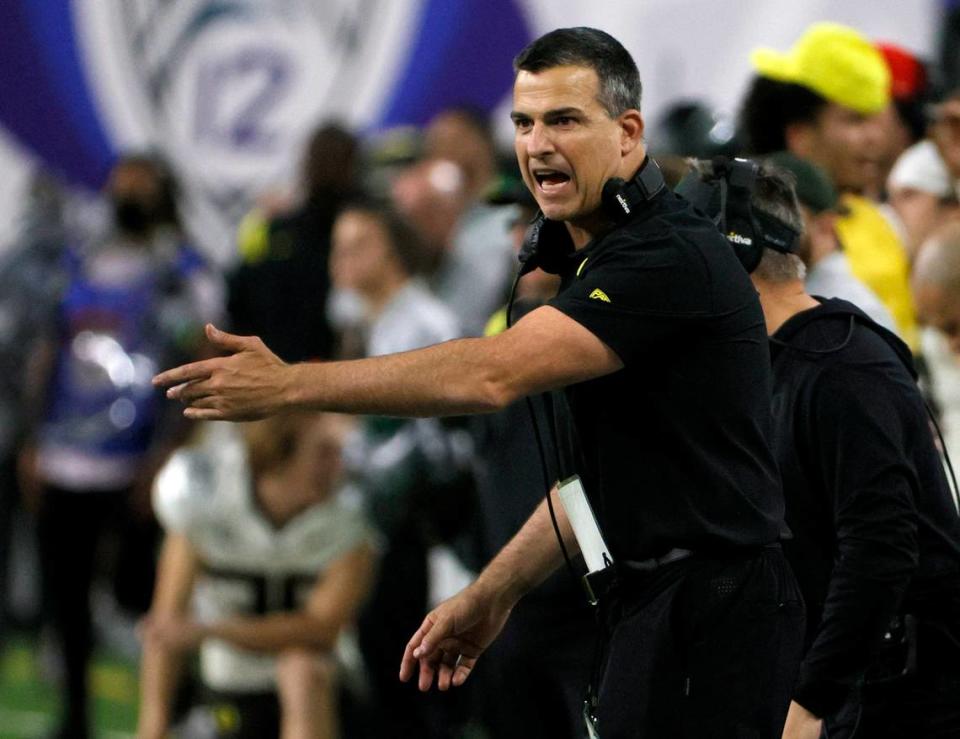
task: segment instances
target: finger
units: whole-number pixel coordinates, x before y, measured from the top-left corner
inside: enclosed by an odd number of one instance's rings
[[[418,687],[421,692],[427,692],[430,688],[436,674],[436,666],[437,662],[436,658],[423,658],[419,660],[419,672]]]
[[[413,656],[419,659],[432,656],[437,644],[443,639],[449,636],[450,628],[450,619],[431,613],[425,619],[417,633],[420,635],[420,645],[413,650]]]
[[[208,405],[202,405],[202,401],[210,401],[215,400],[217,394],[209,381],[196,381],[189,383],[185,383],[167,391],[167,396],[177,400],[187,405],[198,407],[211,407]],[[172,394],[175,389],[177,394]]]
[[[459,659],[459,654],[452,652],[444,652],[439,663],[438,671],[437,686],[440,691],[445,691],[449,690],[453,673]]]
[[[229,420],[228,414],[224,411],[212,408],[196,408],[191,406],[184,409],[183,416],[188,419],[201,421],[218,420]]]
[[[205,327],[205,332],[208,339],[213,345],[220,349],[233,353],[249,348],[252,337],[235,335],[221,330],[217,328],[212,324],[208,323]]]
[[[471,642],[457,639],[448,639],[440,643],[439,648],[445,653],[455,654],[456,658],[450,666],[449,675],[445,675],[441,665],[438,685],[442,691],[451,685],[455,687],[462,685],[470,675],[483,651],[481,647]]]
[[[209,378],[221,359],[210,359],[183,365],[166,371],[157,375],[153,379],[154,386],[163,387],[174,386]]]
[[[428,631],[433,624],[426,618],[424,622],[407,643],[401,661],[400,674],[399,676],[401,681],[406,682],[412,677],[414,667],[417,661],[417,656],[415,652],[420,645],[424,634]]]
[[[457,666],[456,666],[452,681],[453,686],[458,687],[463,685],[469,677],[477,662],[477,658],[471,658],[462,656]]]

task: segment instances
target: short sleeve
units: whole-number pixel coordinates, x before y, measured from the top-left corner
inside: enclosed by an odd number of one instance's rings
[[[194,450],[180,450],[175,453],[161,469],[154,482],[152,493],[153,508],[159,522],[167,532],[186,534],[203,518],[205,497],[200,491],[211,489],[215,471],[208,455]]]
[[[603,252],[595,256],[586,256],[572,279],[549,304],[583,325],[614,351],[627,366],[646,358],[664,342],[689,330],[690,326],[709,317],[711,312],[711,290],[707,271],[692,249],[680,239],[669,237],[646,243],[624,238],[604,246]]]

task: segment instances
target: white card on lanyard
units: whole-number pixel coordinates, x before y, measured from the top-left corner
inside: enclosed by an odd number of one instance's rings
[[[558,483],[558,495],[585,560],[589,572],[601,571],[612,563],[612,559],[578,475],[574,475]]]

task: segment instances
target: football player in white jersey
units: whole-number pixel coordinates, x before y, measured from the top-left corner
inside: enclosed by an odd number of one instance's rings
[[[144,650],[141,671],[141,703],[138,739],[162,739],[172,728],[174,698],[186,655],[199,648],[201,678],[209,709],[194,714],[187,734],[237,738],[326,739],[338,736],[334,650],[343,629],[351,623],[368,590],[374,568],[374,538],[362,514],[340,483],[341,446],[350,422],[340,415],[284,416],[235,428],[211,423],[201,444],[178,452],[160,473],[154,488],[154,507],[166,531],[152,607],[143,625]]]

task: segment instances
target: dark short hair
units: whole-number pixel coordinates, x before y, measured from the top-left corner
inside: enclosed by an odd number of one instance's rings
[[[827,99],[806,87],[796,84],[777,81],[758,75],[754,79],[744,99],[739,118],[740,129],[745,139],[748,152],[755,155],[764,155],[787,149],[786,140],[786,128],[793,123],[814,123],[821,112],[828,104]]]
[[[155,217],[159,224],[180,229],[182,225],[178,205],[180,190],[176,175],[169,162],[159,152],[149,151],[142,152],[130,152],[121,154],[114,165],[114,169],[125,168],[133,168],[148,172],[155,182],[157,189],[157,197]]]
[[[586,27],[574,27],[554,30],[538,38],[521,51],[514,60],[514,72],[524,71],[536,73],[559,66],[578,66],[592,68],[598,76],[600,89],[598,99],[609,115],[614,118],[629,109],[640,109],[642,88],[638,69],[632,57],[619,41],[603,31]]]
[[[424,271],[428,252],[416,230],[404,217],[395,210],[389,202],[369,197],[360,196],[347,201],[339,211],[339,215],[349,212],[361,213],[372,218],[378,222],[386,234],[390,249],[408,275],[413,276]]]
[[[335,121],[329,121],[316,128],[310,135],[306,145],[302,165],[303,178],[308,193],[323,193],[325,196],[328,189],[342,194],[349,192],[354,187],[355,167],[360,145],[354,133],[344,125]]]

